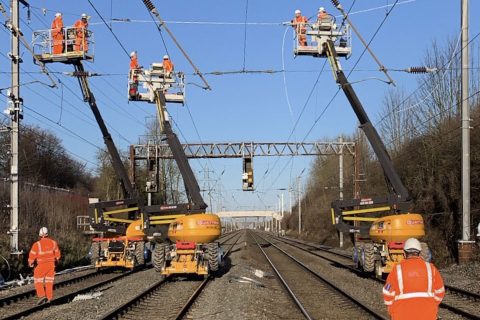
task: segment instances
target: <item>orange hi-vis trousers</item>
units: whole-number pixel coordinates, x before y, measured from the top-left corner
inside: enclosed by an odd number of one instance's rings
[[[45,262],[47,263],[42,263],[36,266],[34,270],[34,284],[38,298],[46,297],[50,301],[53,297],[53,288],[55,272],[55,266],[54,262]]]

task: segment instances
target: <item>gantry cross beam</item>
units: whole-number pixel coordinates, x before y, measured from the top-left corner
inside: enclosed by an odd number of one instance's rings
[[[181,144],[188,158],[239,158],[265,156],[309,156],[349,154],[355,156],[355,142],[349,142],[259,142],[237,142],[233,143],[201,143]],[[151,144],[139,144],[131,146],[131,159],[138,160],[145,160],[156,156],[162,159],[169,159],[173,157],[167,144],[161,144],[157,145]]]

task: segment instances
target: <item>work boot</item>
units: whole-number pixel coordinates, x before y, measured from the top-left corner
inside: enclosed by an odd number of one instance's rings
[[[47,302],[49,300],[45,297],[42,297],[38,300],[37,305],[41,305]]]

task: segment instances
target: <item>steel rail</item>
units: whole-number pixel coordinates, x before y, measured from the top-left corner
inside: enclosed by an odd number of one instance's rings
[[[275,239],[315,256],[336,264],[338,264],[347,269],[359,275],[365,275],[365,273],[360,270],[356,268],[332,259],[326,257],[301,247],[297,245],[298,244],[304,245],[310,247],[330,253],[342,257],[347,258],[347,256],[340,253],[334,252],[327,249],[320,248],[316,246],[309,244],[304,243],[300,241],[296,241],[289,238],[275,237]],[[440,304],[440,307],[448,310],[464,317],[468,319],[475,320],[480,320],[480,316],[461,309],[448,303],[442,301]],[[459,288],[447,285],[445,285],[445,289],[450,292],[459,295],[466,297],[471,300],[476,301],[480,299],[480,295],[476,293],[472,292]],[[385,283],[385,280],[379,279],[373,276],[369,277],[369,279],[376,281],[380,283]],[[297,244],[293,244],[287,241],[293,242]]]
[[[105,320],[110,319],[119,319],[124,315],[128,313],[128,311],[134,308],[146,299],[162,288],[164,284],[168,281],[167,277],[156,282],[144,291],[138,294],[134,297],[120,306],[114,309],[107,314],[101,317]],[[174,319],[182,319],[186,315],[190,308],[204,289],[211,278],[211,276],[207,276],[201,283],[183,306]],[[226,257],[229,254],[231,250],[236,244],[242,235],[238,232],[233,232],[233,236],[226,235],[227,239],[222,239],[224,243],[232,239],[236,236],[238,236],[234,243],[230,247],[225,253],[222,257]]]
[[[299,265],[305,270],[326,284],[333,289],[341,294],[363,310],[374,317],[376,319],[382,319],[387,320],[388,318],[363,304],[348,293],[334,285],[334,284],[318,273],[313,270],[297,259],[273,243],[267,239],[257,234],[257,236],[267,242],[272,246],[281,252]]]

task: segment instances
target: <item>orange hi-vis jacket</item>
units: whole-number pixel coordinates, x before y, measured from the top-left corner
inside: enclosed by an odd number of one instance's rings
[[[132,57],[130,63],[130,70],[137,69],[139,68],[138,59],[137,57]]]
[[[307,18],[304,16],[298,16],[297,18],[296,16],[292,22],[294,28],[296,28],[297,33],[303,33],[304,29],[306,32],[306,29],[305,24],[308,23],[308,18]]]
[[[168,73],[172,72],[174,68],[174,66],[170,59],[164,59],[163,62],[163,67],[165,72]]]
[[[59,34],[61,34],[63,38],[62,29],[64,26],[62,17],[56,17],[53,21],[51,27],[52,31],[52,35],[55,36]]]
[[[32,265],[36,259],[38,265],[46,263],[50,263],[60,259],[61,255],[57,242],[47,237],[45,237],[34,243],[29,253],[28,264]]]
[[[392,320],[414,319],[431,320],[437,319],[438,307],[445,294],[445,290],[442,278],[439,272],[433,264],[426,262],[420,257],[409,257],[394,266],[386,281],[383,291],[384,303],[388,306],[388,310]]]

